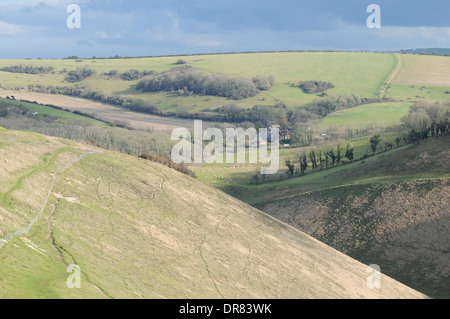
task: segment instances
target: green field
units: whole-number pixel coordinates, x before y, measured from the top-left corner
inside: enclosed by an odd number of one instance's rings
[[[408,162],[421,157],[424,152],[430,155],[442,153],[449,150],[449,136],[447,136],[424,143],[424,145],[411,145],[405,146],[367,158],[363,160],[310,174],[305,176],[286,179],[281,182],[276,182],[259,185],[242,185],[234,195],[245,202],[260,208],[263,202],[283,197],[308,192],[315,189],[320,189],[345,186],[343,185],[364,184],[383,182],[405,181],[419,179],[448,178],[450,175],[449,171],[438,169],[435,170],[431,169],[417,171],[413,168],[406,170],[402,169]]]
[[[252,178],[260,169],[262,163],[254,164],[249,163],[249,154],[247,150],[246,155],[246,163],[242,164],[229,164],[225,163],[221,164],[216,163],[191,166],[200,181],[204,182],[227,192],[234,196],[239,196],[242,187],[248,187],[252,182]],[[299,159],[300,155],[307,154],[314,148],[316,151],[325,150],[329,147],[336,148],[339,143],[344,151],[348,143],[354,148],[354,156],[355,160],[361,159],[365,156],[372,155],[369,142],[371,134],[375,134],[370,132],[360,136],[346,140],[328,141],[315,141],[314,146],[292,148],[288,147],[279,149],[279,173],[285,180],[287,171],[286,160],[290,160],[295,166],[299,166]],[[382,142],[378,151],[381,151],[385,149],[384,143],[391,143],[395,145],[395,140],[404,133],[402,128],[398,125],[384,128],[377,132],[381,135]],[[309,166],[306,173],[312,173],[311,164],[308,158]],[[368,129],[373,123],[369,125],[363,126]],[[334,127],[334,121],[330,127]],[[267,149],[270,150],[270,144]]]
[[[450,95],[447,93],[449,91],[450,87],[439,87],[420,85],[409,85],[405,84],[393,83],[387,93],[387,97],[393,98],[399,101],[410,102],[418,101],[441,102],[439,103],[446,102],[450,99]]]
[[[356,129],[361,129],[373,127],[386,127],[400,124],[400,120],[403,116],[407,115],[410,109],[411,103],[397,102],[398,103],[391,102],[386,103],[381,103],[362,105],[354,108],[343,110],[330,114],[320,122],[319,129],[324,130],[335,127],[342,127]]]
[[[299,108],[318,98],[315,94],[305,94],[299,89],[289,85],[299,81],[316,80],[334,82],[335,88],[327,91],[331,94],[342,95],[354,93],[363,97],[374,97],[388,77],[396,65],[395,55],[375,53],[314,52],[287,52],[282,53],[228,54],[189,56],[182,57],[191,66],[212,73],[222,73],[234,76],[250,78],[260,75],[274,75],[276,83],[273,89],[268,92],[262,92],[255,97],[235,102],[242,107],[251,107],[255,105],[273,105],[276,101],[281,100],[290,108]],[[26,87],[30,84],[37,85],[70,86],[74,85],[64,81],[65,73],[60,73],[65,69],[69,71],[86,65],[97,71],[96,75],[83,81],[79,84],[108,94],[129,95],[151,102],[164,111],[173,111],[181,108],[191,111],[198,111],[228,103],[227,99],[218,97],[198,96],[187,96],[171,93],[145,93],[137,92],[134,88],[138,81],[125,81],[118,79],[109,79],[100,74],[113,70],[124,72],[130,69],[147,70],[162,72],[177,66],[173,64],[181,57],[156,57],[152,58],[84,60],[80,63],[73,60],[0,60],[0,67],[17,65],[54,66],[54,74],[31,75],[0,72],[0,84],[4,87]]]
[[[54,108],[49,106],[26,102],[0,98],[0,102],[4,101],[4,102],[24,108],[34,113],[38,116],[46,115],[63,120],[68,120],[66,119],[74,120],[78,120],[93,126],[104,127],[109,126],[104,122],[100,121],[67,111]]]

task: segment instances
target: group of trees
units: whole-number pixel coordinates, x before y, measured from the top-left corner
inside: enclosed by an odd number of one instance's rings
[[[69,87],[34,85],[29,85],[28,89],[39,93],[58,94],[71,96],[83,98],[101,102],[126,108],[138,112],[159,115],[169,115],[162,112],[155,106],[153,104],[147,103],[141,100],[126,96],[120,95],[108,95],[100,91],[96,91],[74,86]]]
[[[280,110],[277,110],[274,106],[256,105],[251,108],[246,109],[239,107],[233,103],[229,103],[216,108],[212,111],[223,114],[223,121],[231,123],[240,123],[248,121],[254,123],[256,126],[261,127],[266,126],[267,121],[279,117]]]
[[[424,101],[415,103],[412,107],[409,114],[402,118],[402,122],[409,132],[407,137],[410,142],[416,143],[426,139],[432,137],[449,132],[450,128],[450,102],[439,104],[434,104]]]
[[[60,137],[87,143],[103,148],[135,156],[139,156],[142,154],[154,154],[155,158],[161,158],[157,162],[168,165],[169,161],[162,158],[170,158],[171,154],[172,144],[169,132],[132,130],[116,127],[102,127],[94,126],[88,121],[84,121],[76,119],[66,119],[62,120],[48,115],[37,115],[25,108],[17,105],[6,102],[0,102],[0,126],[13,130],[21,130],[34,132],[50,136]],[[184,168],[178,167],[176,169],[184,172]]]
[[[306,123],[320,120],[332,113],[341,110],[355,107],[366,104],[380,102],[379,98],[362,98],[355,94],[349,94],[351,95],[339,96],[333,96],[331,95],[317,100],[312,103],[308,106],[304,108],[300,108],[294,111],[288,113],[289,120],[292,124],[300,122]],[[386,102],[390,101],[390,99],[383,99],[382,101]]]
[[[312,170],[314,171],[332,167],[342,163],[344,158],[347,158],[351,163],[354,159],[354,147],[347,143],[345,150],[340,143],[337,146],[333,147],[332,146],[319,149],[312,149],[306,154],[300,155],[300,170],[302,175],[304,175],[308,165],[307,157],[309,159],[311,166]]]
[[[85,67],[77,67],[76,70],[69,71],[64,79],[68,82],[74,83],[76,82],[80,82],[90,77],[96,73],[96,71],[87,66],[83,66]]]
[[[310,94],[314,94],[324,92],[329,89],[331,89],[335,87],[332,82],[314,81],[301,81],[292,85],[295,87],[298,87],[302,89],[305,93]]]
[[[275,83],[275,78],[271,75],[269,76],[259,76],[252,78],[252,80],[258,90],[265,91],[267,91],[271,90]]]
[[[135,69],[130,69],[132,70],[125,71],[124,73],[120,74],[120,78],[123,80],[128,81],[133,81],[141,79],[144,77],[151,75],[155,74],[154,73],[153,71],[139,71]]]
[[[348,143],[344,149],[340,143],[336,146],[328,146],[313,148],[311,148],[307,151],[299,154],[296,161],[289,159],[285,161],[287,169],[284,173],[279,173],[272,176],[267,176],[263,175],[258,172],[252,178],[253,183],[258,184],[265,183],[271,181],[280,181],[286,178],[291,178],[297,176],[302,176],[306,174],[309,167],[313,172],[335,167],[336,165],[348,163],[343,159],[347,159],[350,163],[354,161],[354,147]]]
[[[31,131],[51,136],[61,137],[91,144],[100,147],[147,159],[162,164],[195,178],[195,174],[188,168],[181,164],[177,164],[170,160],[171,149],[171,145],[169,133],[165,132],[139,131],[120,128],[100,127],[90,125],[86,122],[72,119],[68,119],[63,122],[61,120],[48,115],[37,116],[26,109],[16,105],[0,102],[0,126],[10,129]]]
[[[107,73],[103,73],[103,75],[112,77],[116,77],[121,79],[125,81],[134,81],[139,80],[147,76],[152,75],[155,73],[152,71],[140,71],[135,69],[131,69],[121,73],[120,73],[116,70],[111,70]]]
[[[184,165],[182,164],[178,164],[167,158],[166,157],[154,154],[150,154],[144,153],[146,154],[141,154],[139,157],[147,160],[165,165],[182,173],[189,176],[196,178],[196,176],[194,172]]]
[[[42,66],[38,67],[30,65],[18,65],[14,66],[5,66],[0,69],[0,71],[1,71],[13,73],[36,74],[47,74],[53,71],[55,69],[51,66]]]
[[[312,171],[316,171],[321,170],[332,167],[342,163],[344,157],[348,159],[351,163],[354,159],[354,147],[349,144],[348,143],[345,149],[343,149],[340,143],[335,147],[329,147],[318,149],[311,149],[307,152],[299,155],[298,160],[299,165],[296,167],[294,163],[290,160],[285,160],[286,167],[288,168],[287,173],[288,177],[292,177],[296,175],[305,175],[308,167],[311,167]]]
[[[169,91],[167,92],[179,91],[185,94],[189,94],[219,96],[237,100],[248,98],[257,95],[259,91],[254,82],[249,79],[234,77],[222,74],[211,74],[201,70],[195,69],[190,66],[177,67],[165,72],[148,76],[139,83],[136,88],[144,92],[156,92]]]
[[[313,141],[313,131],[314,133],[313,123],[319,121],[328,115],[339,110],[351,108],[361,105],[376,102],[371,98],[361,98],[353,93],[352,95],[342,96],[330,96],[317,100],[307,107],[291,111],[287,111],[284,113],[289,124],[288,125],[291,130],[291,144],[298,146],[310,146]],[[352,131],[349,135],[353,135]]]

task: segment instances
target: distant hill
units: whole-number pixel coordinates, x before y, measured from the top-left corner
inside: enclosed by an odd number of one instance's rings
[[[329,247],[301,232],[225,194],[165,166],[134,157],[107,151],[101,152],[93,147],[66,140],[30,133],[0,129],[0,233],[3,237],[34,222],[28,231],[10,239],[0,247],[0,298],[423,298],[423,295],[384,275],[381,279],[381,289],[370,289],[367,285],[367,266]],[[81,270],[81,289],[67,289],[67,265],[77,264]]]
[[[416,54],[425,54],[446,55],[450,55],[450,48],[424,48],[422,49],[414,49],[400,50],[399,53]]]

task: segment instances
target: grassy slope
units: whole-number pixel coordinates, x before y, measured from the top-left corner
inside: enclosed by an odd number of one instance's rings
[[[450,136],[448,135],[421,144],[402,148],[370,158],[364,161],[286,181],[281,183],[273,183],[241,190],[237,197],[296,227],[335,248],[363,262],[379,264],[389,275],[423,292],[436,297],[446,297],[450,295],[449,287],[450,273],[447,238],[450,227],[448,204],[450,200],[449,177]]]
[[[301,298],[422,297],[418,293],[383,275],[381,291],[368,289],[366,285],[367,274],[365,266],[294,229],[218,191],[163,166],[113,152],[87,156],[58,174],[48,203],[41,218],[28,234],[12,240],[0,249],[0,298],[143,298],[246,298]],[[1,208],[2,233],[7,228],[23,227],[42,204],[51,182],[51,173],[69,160],[93,149],[73,142],[28,133],[9,131],[0,128],[0,149],[2,161],[0,165],[1,193],[8,193],[10,200]],[[66,264],[78,264],[82,271],[82,289],[68,289],[66,285]]]
[[[385,127],[400,124],[400,120],[403,116],[407,115],[410,109],[411,103],[397,102],[391,102],[387,103],[379,103],[363,105],[353,108],[339,111],[331,114],[326,117],[320,122],[319,127],[320,129],[325,130],[331,127],[348,127],[354,129],[362,129],[370,127],[378,127],[383,126]]]
[[[394,143],[395,139],[403,134],[402,130],[398,125],[401,118],[408,113],[410,105],[415,101],[423,99],[426,94],[426,100],[442,102],[447,101],[448,95],[444,93],[445,88],[435,87],[411,86],[397,83],[400,76],[405,77],[404,72],[413,69],[415,65],[430,64],[427,60],[421,61],[420,56],[413,59],[400,54],[390,55],[393,60],[392,68],[385,82],[389,82],[388,97],[401,100],[403,102],[374,103],[332,113],[321,121],[318,128],[322,130],[337,128],[343,131],[346,127],[354,130],[371,128],[380,129],[385,128],[382,134],[383,142],[389,142]],[[259,168],[259,165],[249,164],[205,164],[200,167],[193,167],[201,181],[208,183],[240,198],[245,198],[248,194],[252,194],[252,186],[245,186],[250,182],[252,177]],[[355,158],[360,158],[366,154],[371,154],[368,144],[369,136],[361,136],[347,141],[355,147]],[[307,148],[285,149],[280,150],[280,170],[285,170],[285,160],[298,161],[298,155],[310,150]],[[256,67],[253,63],[258,60],[258,55],[231,55],[227,57],[229,61],[247,59],[247,63]],[[314,53],[312,60],[320,60],[330,56],[325,53]],[[258,190],[264,195],[268,190],[272,191],[272,187],[268,188],[262,187]],[[280,54],[268,54],[276,62]],[[245,70],[236,69],[236,75],[243,74]],[[253,202],[253,195],[249,195],[248,200]],[[332,62],[326,63],[322,61],[322,68]],[[334,184],[339,186],[340,180],[336,179]],[[303,179],[306,183],[311,179],[307,177]],[[333,53],[333,59],[337,58],[337,53]],[[316,71],[320,73],[321,68],[317,66]],[[364,55],[355,54],[361,59]],[[443,61],[448,64],[450,59]],[[438,65],[433,68],[439,70]],[[311,60],[305,59],[310,64]],[[311,58],[309,54],[304,56]],[[285,74],[291,74],[285,70]],[[322,172],[314,176],[320,176]],[[194,60],[199,62],[204,60]],[[263,55],[266,60],[268,57]],[[258,201],[258,195],[255,200]],[[424,94],[420,96],[416,94]]]
[[[282,181],[281,183],[269,183],[261,185],[252,185],[241,189],[237,197],[242,200],[254,206],[261,207],[260,205],[266,201],[319,189],[383,182],[388,182],[405,181],[419,179],[429,179],[445,177],[446,178],[450,177],[450,173],[441,166],[433,167],[432,164],[420,170],[410,164],[412,161],[420,160],[424,153],[437,156],[443,152],[448,152],[449,148],[449,135],[430,140],[424,144],[406,146],[373,156],[364,160],[307,175],[303,177],[298,177]]]
[[[225,163],[221,164],[214,163],[214,164],[193,165],[192,168],[200,181],[207,183],[228,193],[241,199],[252,202],[253,198],[253,190],[255,190],[255,186],[251,185],[253,176],[260,170],[261,164],[253,164],[249,163],[241,164],[229,164]],[[318,151],[327,149],[327,144],[321,145],[320,144],[313,147],[291,148],[280,148],[279,174],[286,178],[287,167],[284,161],[289,160],[297,166],[299,165],[299,156],[303,154],[308,154],[311,149]],[[367,155],[372,155],[369,141],[371,135],[376,134],[370,131],[369,135],[359,136],[346,141],[340,141],[341,147],[345,150],[347,144],[353,145],[355,159],[360,159]],[[346,167],[352,167],[357,165],[357,162],[348,166],[340,166],[328,171],[320,172],[303,177],[301,182],[297,177],[290,181],[285,179],[284,183],[288,184],[293,183],[307,184],[309,183],[316,184],[316,177],[326,175],[331,171],[338,171]],[[383,143],[388,142],[395,144],[395,139],[403,134],[403,129],[399,126],[385,128],[380,134]],[[261,196],[266,194],[270,197],[276,185],[269,183],[267,187],[261,186],[256,188],[258,192],[264,192],[257,195],[256,200]],[[340,181],[338,178],[334,180],[333,185],[339,185]],[[306,171],[308,174],[312,172],[311,163]],[[382,125],[379,121],[376,128],[380,129]],[[331,145],[335,148],[338,142],[333,142]],[[352,123],[357,126],[356,122],[348,120],[348,123]],[[338,121],[346,121],[344,117]],[[246,158],[250,157],[247,151]],[[335,127],[333,122],[331,129]],[[366,162],[372,160],[367,158]],[[372,122],[370,126],[375,126]],[[382,145],[379,149],[384,149]],[[344,160],[348,161],[345,157]]]
[[[300,107],[317,99],[317,95],[304,94],[300,89],[290,87],[290,83],[306,80],[313,80],[332,81],[336,87],[328,92],[332,94],[348,94],[353,93],[367,97],[374,97],[394,67],[396,60],[394,54],[362,53],[337,53],[317,52],[313,53],[287,52],[284,53],[232,54],[189,56],[181,57],[194,67],[213,73],[219,72],[235,76],[250,78],[260,75],[273,75],[276,80],[276,86],[269,92],[263,92],[256,97],[236,102],[243,107],[251,107],[256,104],[273,105],[276,99],[280,99],[290,107]],[[80,66],[88,65],[97,71],[97,75],[82,82],[81,84],[109,94],[122,94],[131,95],[152,102],[163,110],[175,110],[180,108],[195,111],[222,105],[228,102],[225,98],[212,97],[184,96],[170,93],[142,94],[134,89],[137,81],[128,82],[117,79],[108,79],[99,74],[113,70],[121,72],[134,68],[140,70],[152,70],[156,72],[162,72],[174,67],[178,57],[156,57],[154,58],[102,60],[85,60],[79,63],[72,60],[6,60],[0,61],[0,67],[5,66],[22,64],[40,66],[54,66],[56,74],[42,75],[31,75],[0,72],[1,85],[13,87],[20,86],[25,87],[29,84],[57,85],[75,85],[64,82],[65,73],[59,74],[63,69],[72,70]]]
[[[0,98],[0,102],[4,101],[5,102],[24,108],[34,113],[38,113],[38,116],[46,115],[54,117],[63,120],[69,119],[78,120],[87,124],[94,126],[102,127],[106,127],[107,125],[106,123],[90,118],[77,114],[67,111],[54,108],[44,105],[13,100]]]

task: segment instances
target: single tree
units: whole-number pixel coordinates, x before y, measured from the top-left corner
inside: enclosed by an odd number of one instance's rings
[[[288,174],[289,178],[293,177],[295,171],[295,167],[291,162],[290,160],[286,160],[286,165],[288,168]]]
[[[370,140],[371,148],[371,149],[374,155],[375,154],[378,147],[381,142],[381,138],[380,135],[374,135],[376,136],[372,136]]]
[[[300,162],[301,174],[304,175],[308,166],[307,160],[307,156],[306,155],[302,155],[304,156],[301,156]]]
[[[349,144],[347,144],[345,156],[347,158],[351,161],[353,161],[354,157],[354,147]]]
[[[315,150],[311,150],[309,153],[309,157],[311,162],[312,168],[315,171],[317,168],[317,161],[316,154]]]
[[[336,160],[338,164],[340,164],[342,155],[342,150],[340,142],[337,147],[337,151]]]
[[[331,163],[333,167],[335,166],[336,162],[337,156],[334,150],[335,149],[330,149],[327,153],[330,159],[331,159]]]

